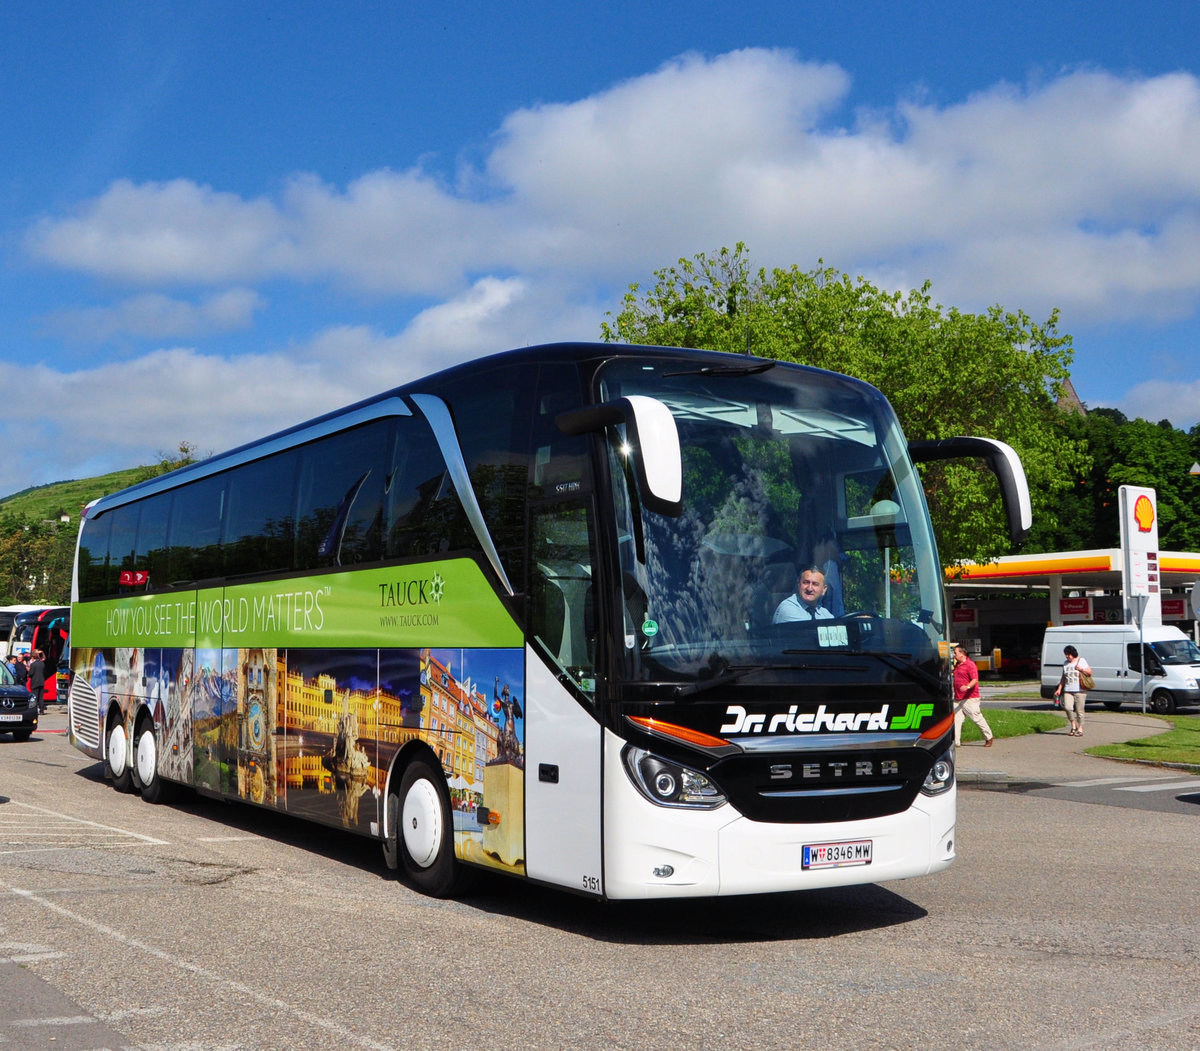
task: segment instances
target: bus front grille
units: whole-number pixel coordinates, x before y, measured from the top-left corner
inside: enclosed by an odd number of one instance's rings
[[[96,694],[90,683],[81,675],[77,674],[73,680],[69,696],[69,719],[72,735],[81,743],[92,748],[100,748],[100,734]]]

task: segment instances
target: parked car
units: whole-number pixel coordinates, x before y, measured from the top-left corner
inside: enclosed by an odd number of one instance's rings
[[[0,733],[11,733],[15,742],[27,741],[37,727],[39,718],[36,702],[27,687],[16,683],[12,673],[5,664],[0,663]]]
[[[1175,626],[1148,626],[1141,630],[1135,625],[1080,625],[1048,627],[1044,635],[1041,682],[1042,698],[1051,698],[1061,676],[1064,645],[1071,644],[1092,669],[1096,687],[1088,692],[1088,701],[1100,701],[1110,710],[1119,710],[1122,703],[1139,703],[1144,692],[1151,710],[1160,714],[1172,714],[1178,707],[1200,703],[1200,648]],[[1142,671],[1143,643],[1146,662],[1145,676]]]

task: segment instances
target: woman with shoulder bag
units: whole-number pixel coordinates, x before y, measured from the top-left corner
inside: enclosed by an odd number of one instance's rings
[[[1065,660],[1061,680],[1055,691],[1056,699],[1061,695],[1063,707],[1070,722],[1069,736],[1082,737],[1087,690],[1094,687],[1091,668],[1072,645],[1067,645],[1064,649]]]

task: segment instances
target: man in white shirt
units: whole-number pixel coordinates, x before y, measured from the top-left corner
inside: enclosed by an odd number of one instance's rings
[[[833,613],[820,603],[827,589],[824,572],[816,566],[811,566],[804,569],[798,577],[796,592],[781,602],[774,613],[773,620],[775,624],[799,621],[823,619],[833,619]]]

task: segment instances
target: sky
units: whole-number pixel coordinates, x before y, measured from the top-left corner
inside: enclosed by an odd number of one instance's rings
[[[514,347],[561,340],[594,340],[630,285],[651,286],[655,270],[744,241],[754,267],[827,266],[902,291],[930,282],[935,302],[974,313],[996,304],[1044,322],[1054,310],[1074,346],[1073,383],[1083,403],[1188,428],[1200,421],[1200,5],[1048,2],[887,4],[649,2],[588,5],[462,0],[442,14],[426,5],[375,2],[6,2],[0,12],[0,362],[4,368],[0,494],[157,461],[184,443],[212,454],[459,362]]]

